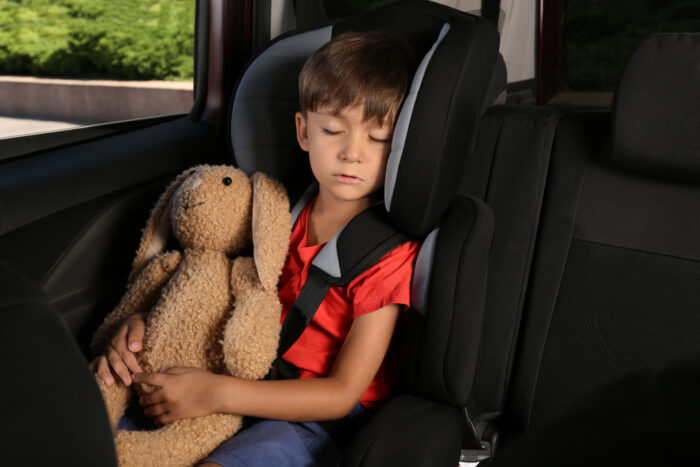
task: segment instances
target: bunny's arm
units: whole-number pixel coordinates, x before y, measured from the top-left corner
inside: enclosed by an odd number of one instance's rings
[[[180,263],[182,255],[177,251],[168,251],[158,255],[151,260],[146,265],[128,286],[127,291],[113,311],[107,316],[93,337],[90,348],[92,354],[96,355],[102,352],[114,333],[124,320],[137,313],[148,313],[159,298],[161,290],[173,275]]]
[[[230,375],[245,379],[261,379],[267,374],[276,356],[280,329],[280,317],[282,306],[278,298],[276,288],[266,289],[260,281],[253,259],[248,257],[238,257],[233,262],[231,278],[231,290],[234,297],[234,310],[225,327],[223,345],[224,360]]]

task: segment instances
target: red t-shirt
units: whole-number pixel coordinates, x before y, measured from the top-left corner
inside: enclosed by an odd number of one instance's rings
[[[355,318],[391,304],[398,304],[407,307],[410,303],[410,288],[413,266],[420,244],[410,240],[387,253],[374,265],[344,287],[331,287],[306,329],[289,350],[283,355],[283,359],[299,368],[300,378],[321,377],[328,375],[331,369]],[[307,227],[312,201],[300,214],[291,234],[289,253],[280,280],[279,297],[283,306],[282,319],[283,321],[306,281],[312,261],[323,245],[307,246]],[[399,361],[395,349],[390,349],[385,359],[361,401],[364,407],[371,409],[390,395],[398,375]]]

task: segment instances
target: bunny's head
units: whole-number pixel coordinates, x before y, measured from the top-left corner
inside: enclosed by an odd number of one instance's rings
[[[290,228],[289,204],[284,188],[277,182],[261,174],[254,174],[250,179],[240,170],[230,166],[211,166],[201,165],[184,171],[166,190],[157,203],[144,230],[132,270],[131,278],[152,258],[163,251],[171,232],[183,248],[220,251],[233,255],[253,241],[255,261],[261,281],[266,288],[274,288],[286,257]]]

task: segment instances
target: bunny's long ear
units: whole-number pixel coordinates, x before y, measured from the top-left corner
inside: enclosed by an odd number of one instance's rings
[[[252,220],[252,235],[254,247],[254,259],[260,281],[265,289],[270,290],[275,289],[287,255],[291,228],[290,221],[289,201],[284,187],[277,181],[260,172],[252,175],[253,193]]]
[[[172,230],[171,223],[171,201],[174,194],[181,185],[196,168],[190,168],[181,173],[166,189],[157,202],[142,232],[141,238],[129,277],[129,283],[133,279],[147,262],[164,250]]]

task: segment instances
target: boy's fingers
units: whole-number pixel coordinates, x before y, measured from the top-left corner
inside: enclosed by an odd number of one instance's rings
[[[145,410],[144,408],[144,413],[147,417],[152,418],[160,416],[166,413],[167,411],[164,404],[157,404],[149,406]]]
[[[125,385],[129,386],[131,383],[131,376],[129,370],[126,366],[124,362],[119,354],[114,348],[110,347],[106,352],[109,363],[114,373],[123,381]]]
[[[128,325],[127,334],[128,349],[132,352],[137,352],[141,350],[142,346],[142,342],[145,331],[145,323],[139,314],[138,316],[130,320]]]
[[[158,389],[150,393],[144,395],[139,398],[139,404],[142,406],[148,406],[161,403],[165,401],[165,398],[161,389]]]
[[[119,349],[123,345],[125,345],[128,326],[123,325],[118,328],[116,332],[113,336],[109,344],[116,349]]]
[[[96,360],[96,374],[107,386],[111,386],[114,382],[107,360],[103,355]]]
[[[154,424],[158,426],[165,426],[168,422],[169,424],[169,418],[168,420],[169,413],[166,413],[153,420]]]
[[[143,371],[138,362],[135,355],[129,352],[125,352],[125,353],[121,355],[124,362],[126,366],[130,371],[132,373],[141,372]]]
[[[141,372],[133,374],[133,379],[135,382],[144,383],[154,386],[162,386],[167,378],[167,374],[159,373]]]
[[[170,367],[163,371],[166,372],[164,373],[176,375],[186,373],[192,369],[193,368],[189,367],[176,366],[174,367]]]

